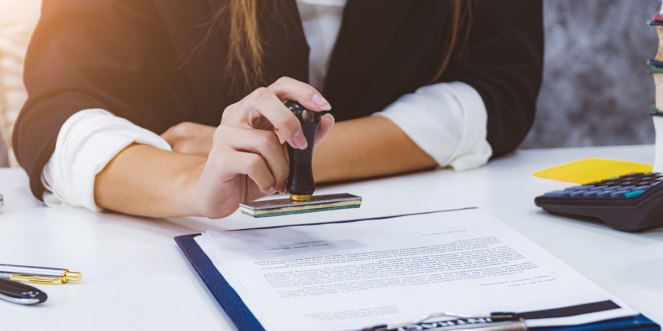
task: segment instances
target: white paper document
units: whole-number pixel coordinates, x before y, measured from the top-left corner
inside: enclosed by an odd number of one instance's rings
[[[513,312],[552,311],[541,318],[527,320],[527,326],[574,325],[620,317],[638,315],[635,311],[588,280],[566,264],[490,215],[476,208],[364,221],[237,231],[210,231],[196,238],[197,242],[266,330],[355,330],[376,325],[406,322],[430,313],[449,312],[484,315],[493,312]],[[591,304],[608,301],[608,307],[581,312],[568,309],[561,312],[553,309]]]

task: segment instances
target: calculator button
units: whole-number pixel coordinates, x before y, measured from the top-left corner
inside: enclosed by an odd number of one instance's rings
[[[602,185],[604,186],[599,186],[592,188],[590,188],[590,191],[602,191],[608,188],[608,186]]]
[[[582,195],[583,197],[590,198],[597,197],[597,191],[584,191]]]
[[[545,197],[558,198],[569,197],[569,192],[567,191],[560,190],[558,191],[554,191],[545,193],[544,196]]]
[[[607,190],[605,191],[599,192],[597,193],[597,197],[602,198],[606,198],[610,197],[610,194],[616,191],[612,190]]]
[[[636,191],[625,193],[625,198],[633,198],[638,196],[644,193],[646,191],[644,190],[638,190]]]
[[[634,189],[634,191],[641,190],[647,190],[651,187],[648,185],[642,185],[644,186],[639,186]]]
[[[581,185],[570,187],[563,190],[567,191],[572,191],[583,190],[595,187],[595,186],[590,184],[588,185]]]
[[[628,190],[630,191],[636,188],[636,186],[634,185],[630,185],[628,186],[622,187],[622,190]]]
[[[627,190],[621,190],[611,193],[610,196],[612,198],[624,198],[626,193],[630,192]]]
[[[576,191],[570,192],[570,196],[571,198],[582,197],[585,192],[589,192],[585,190],[578,190],[580,191]]]

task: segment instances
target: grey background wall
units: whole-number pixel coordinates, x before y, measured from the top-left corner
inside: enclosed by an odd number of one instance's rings
[[[642,144],[654,142],[654,130],[648,107],[654,100],[654,83],[647,71],[646,60],[655,56],[657,50],[658,38],[654,28],[644,23],[661,9],[661,0],[545,0],[544,6],[545,38],[544,79],[537,106],[537,115],[533,128],[520,148]]]

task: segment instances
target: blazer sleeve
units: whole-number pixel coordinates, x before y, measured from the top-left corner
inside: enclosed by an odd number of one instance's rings
[[[149,65],[150,40],[147,36],[155,26],[154,15],[150,2],[145,0],[43,0],[40,20],[34,32],[26,55],[24,81],[29,96],[17,119],[13,133],[13,145],[18,161],[30,177],[30,187],[36,198],[42,199],[43,187],[41,181],[42,169],[53,153],[60,128],[69,117],[80,110],[95,108],[105,109],[134,122],[143,116],[141,100],[147,93],[144,88],[149,85],[145,73]]]
[[[493,157],[501,156],[513,150],[522,142],[532,125],[534,120],[537,96],[541,85],[543,65],[543,46],[544,42],[542,0],[484,0],[477,2],[476,10],[469,39],[460,68],[460,80],[475,88],[481,96],[486,107],[488,117],[487,126],[487,139],[493,150]]]

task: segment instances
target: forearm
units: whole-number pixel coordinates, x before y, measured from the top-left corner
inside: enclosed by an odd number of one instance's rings
[[[95,178],[94,193],[95,202],[100,207],[111,210],[129,214],[154,217],[172,217],[198,215],[194,198],[193,188],[204,166],[206,159],[198,156],[167,151],[140,144],[133,144],[121,151]]]
[[[388,119],[380,116],[372,116],[336,123],[325,138],[317,144],[314,150],[313,163],[314,175],[316,182],[331,182],[389,175],[431,168],[437,165],[436,161],[421,149],[395,124]]]
[[[242,100],[226,108],[220,124],[213,132],[208,157],[183,153],[162,151],[152,147],[140,145],[132,145],[118,153],[95,178],[94,193],[96,204],[103,208],[131,214],[156,217],[201,216],[212,218],[222,218],[235,212],[241,202],[252,201],[277,191],[284,192],[288,175],[288,166],[284,149],[275,133],[276,129],[290,145],[296,148],[305,148],[307,143],[299,120],[284,104],[282,100],[296,100],[315,112],[330,108],[328,103],[314,88],[284,76],[268,87],[257,89]],[[334,125],[330,116],[325,120],[321,120],[319,132],[320,138]]]
[[[128,214],[156,217],[171,217],[197,215],[195,195],[192,189],[199,178],[206,161],[205,157],[161,150],[147,145],[135,144],[123,150],[96,176],[94,190],[95,202],[99,207]],[[418,147],[400,128],[388,119],[380,116],[371,116],[337,123],[327,136],[315,146],[313,160],[314,176],[317,182],[329,182],[381,176],[415,171],[436,166],[436,161]]]

